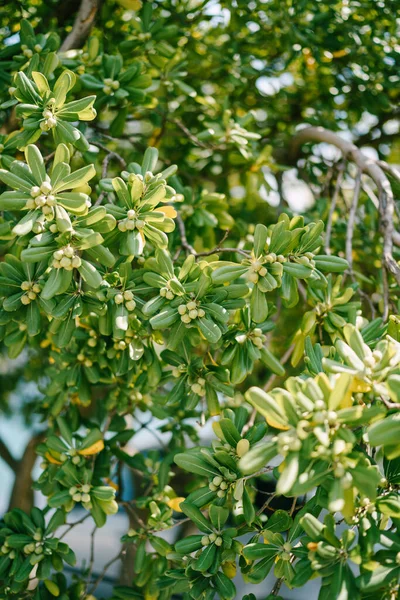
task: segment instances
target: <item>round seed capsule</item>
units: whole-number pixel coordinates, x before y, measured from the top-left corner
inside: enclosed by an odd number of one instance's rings
[[[187,309],[188,308],[184,305],[179,305],[178,308],[178,312],[180,315],[184,315],[186,313]]]
[[[136,302],[133,300],[126,302],[126,304],[125,305],[128,311],[132,311],[134,310],[136,306]]]
[[[115,297],[114,299],[116,304],[122,304],[124,300],[123,295],[120,293],[118,293]]]
[[[128,290],[123,293],[123,295],[124,299],[130,301],[128,300],[133,300],[134,296],[132,292],[133,291]]]

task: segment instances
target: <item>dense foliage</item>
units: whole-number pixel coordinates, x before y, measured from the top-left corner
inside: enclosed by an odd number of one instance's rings
[[[0,597],[8,599],[93,600],[106,570],[94,576],[95,543],[89,564],[76,570],[73,582],[66,575],[76,556],[62,536],[76,525],[70,511],[79,506],[99,529],[120,510],[128,514],[130,526],[121,540],[125,585],[115,585],[112,600],[236,599],[235,577],[241,575],[249,591],[273,572],[277,581],[262,597],[277,598],[283,585],[293,589],[321,577],[320,600],[396,600],[400,587],[400,365],[399,276],[395,203],[400,178],[395,166],[399,69],[394,2],[264,2],[108,1],[84,0],[72,15],[61,2],[9,2],[0,12],[1,55],[0,338],[10,360],[16,360],[18,377],[37,381],[37,394],[19,407],[36,429],[35,445],[42,471],[33,486],[46,498],[45,509],[21,510],[18,496],[0,523]],[[354,147],[333,153],[323,143],[299,160],[300,149],[291,140],[299,125],[324,125],[345,134],[324,140],[325,130],[308,129],[301,143],[351,139],[373,147],[369,162]],[[135,436],[145,429],[156,440],[151,452],[135,452]],[[135,498],[127,497],[122,486],[124,471],[135,477]],[[0,401],[3,409],[10,412],[8,384]],[[208,442],[201,430],[211,421],[214,438]],[[13,467],[12,456],[0,444],[0,456]],[[289,168],[298,167],[302,181]]]

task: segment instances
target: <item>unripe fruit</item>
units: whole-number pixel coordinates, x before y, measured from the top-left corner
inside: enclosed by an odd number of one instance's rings
[[[49,182],[45,181],[41,184],[40,189],[44,194],[48,194],[50,193],[52,189],[52,185]]]

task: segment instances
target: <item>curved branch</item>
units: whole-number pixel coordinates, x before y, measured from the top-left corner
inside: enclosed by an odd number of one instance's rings
[[[383,263],[386,267],[394,276],[400,286],[400,269],[392,254],[393,242],[400,246],[400,234],[394,230],[393,220],[394,210],[394,198],[389,179],[380,165],[374,160],[365,155],[356,145],[333,132],[322,127],[316,127],[310,126],[299,131],[293,138],[291,151],[292,157],[296,157],[299,153],[302,145],[308,142],[326,143],[331,144],[338,148],[342,153],[343,157],[352,160],[362,173],[369,175],[376,185],[378,190],[379,201],[380,223],[384,238],[383,247]]]
[[[80,7],[77,14],[71,31],[61,45],[60,52],[65,52],[72,49],[79,48],[87,37],[93,24],[97,12],[100,4],[100,0],[82,0]]]

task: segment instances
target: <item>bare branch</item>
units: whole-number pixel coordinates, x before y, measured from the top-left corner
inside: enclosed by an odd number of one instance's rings
[[[389,179],[380,165],[374,160],[365,155],[355,144],[341,137],[337,134],[322,127],[306,127],[298,132],[293,139],[291,154],[294,158],[298,154],[302,145],[308,142],[326,143],[334,145],[341,150],[344,159],[350,159],[354,162],[361,172],[369,175],[376,185],[378,190],[380,219],[381,228],[384,237],[383,244],[383,254],[382,258],[384,266],[393,274],[398,284],[400,285],[400,268],[392,255],[393,241],[400,246],[400,234],[394,230],[393,222],[394,208],[394,198]]]
[[[248,258],[252,254],[248,251],[239,248],[225,247],[220,246],[226,239],[229,234],[229,231],[226,231],[222,239],[217,246],[213,249],[209,251],[200,252],[196,252],[192,245],[187,240],[185,225],[183,220],[181,216],[177,213],[176,219],[178,226],[180,234],[182,246],[189,254],[193,254],[196,258],[210,256],[216,253],[237,253],[242,255]],[[179,255],[179,252],[176,256],[176,259]]]
[[[340,191],[346,164],[344,160],[338,167],[338,174],[334,191],[330,207],[328,219],[326,229],[325,246],[325,250],[327,254],[331,254],[330,245],[330,241],[332,228],[333,216],[340,193]]]
[[[352,271],[353,261],[352,253],[353,247],[353,238],[356,215],[361,186],[361,177],[362,175],[361,170],[358,170],[355,182],[353,197],[351,204],[346,234],[346,259],[349,264],[350,273]]]
[[[178,214],[177,213],[176,220],[178,226],[181,239],[182,247],[190,253],[196,255],[196,252],[193,247],[188,241],[186,235],[186,231],[184,223],[182,217]]]
[[[33,503],[32,471],[36,461],[37,456],[36,451],[36,446],[43,441],[45,434],[43,433],[39,433],[34,435],[27,445],[21,459],[18,463],[15,480],[12,492],[9,506],[9,510],[17,507],[27,512],[31,510]]]
[[[79,48],[87,37],[90,31],[100,4],[100,0],[82,0],[81,4],[71,31],[67,36],[61,45],[60,52],[65,52],[72,49]]]

